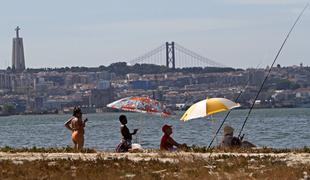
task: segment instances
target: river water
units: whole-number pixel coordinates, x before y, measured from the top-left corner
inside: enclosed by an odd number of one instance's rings
[[[254,109],[244,129],[245,139],[259,146],[264,146],[278,148],[300,148],[304,146],[310,146],[310,109],[295,108],[297,109]],[[145,148],[158,148],[162,134],[161,130],[161,126],[165,124],[169,124],[173,126],[173,138],[178,142],[190,145],[207,146],[214,135],[222,120],[226,113],[220,113],[208,118],[199,119],[183,122],[179,120],[183,112],[177,112],[176,116],[166,119],[152,115],[136,113],[124,113],[128,119],[128,126],[131,131],[135,128],[139,129],[138,136],[134,136],[134,141],[139,143]],[[64,147],[72,144],[70,132],[64,127],[64,123],[71,115],[24,115],[22,116],[16,116],[0,117],[0,146],[23,147]],[[121,113],[103,113],[99,114],[84,114],[83,118],[88,118],[87,126],[85,130],[85,147],[90,148],[113,151],[115,147],[120,141],[121,136],[119,130],[120,125],[118,118]],[[235,110],[230,115],[226,124],[233,126],[237,135],[248,110]],[[213,144],[215,145],[220,142],[222,130]]]

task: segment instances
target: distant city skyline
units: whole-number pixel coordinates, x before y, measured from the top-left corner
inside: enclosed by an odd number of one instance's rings
[[[244,68],[260,66],[265,67],[271,63],[285,36],[299,13],[308,1],[302,0],[220,0],[216,1],[204,0],[189,1],[181,0],[162,1],[164,0],[152,1],[135,0],[131,1],[101,1],[97,0],[89,1],[76,0],[43,2],[34,0],[20,2],[10,1],[2,2],[0,8],[0,69],[4,69],[11,65],[12,51],[12,39],[15,34],[16,25],[21,27],[20,35],[24,40],[24,47],[26,66],[30,68],[51,67],[80,66],[95,67],[121,61],[128,61],[147,52],[167,41],[174,41],[194,51],[219,63],[236,68]],[[310,8],[308,8],[292,34],[277,62],[283,66],[304,64],[305,66],[310,65],[310,35]]]

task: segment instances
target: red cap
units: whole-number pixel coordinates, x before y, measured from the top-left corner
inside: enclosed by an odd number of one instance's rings
[[[169,125],[165,124],[166,125],[162,126],[162,131],[165,132],[170,128],[173,126]]]

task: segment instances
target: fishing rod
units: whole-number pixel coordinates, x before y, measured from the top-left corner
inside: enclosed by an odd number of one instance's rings
[[[244,135],[241,138],[241,134],[248,119],[254,106],[257,99],[259,95],[262,90],[265,83],[268,78],[273,67],[281,52],[289,37],[295,26],[309,5],[309,2],[303,9],[295,21],[293,25],[288,33],[276,55],[274,60],[265,78],[262,83],[258,92],[256,95],[254,100],[247,115],[241,128],[239,132],[238,138],[241,140],[243,139]]]
[[[209,145],[207,149],[207,150],[211,148],[211,146],[213,143],[215,139],[220,131],[226,120],[230,114],[233,109],[230,109],[224,118],[220,126],[216,132]],[[250,77],[249,77],[244,88],[243,87],[243,91],[242,88],[238,95],[235,99],[235,103],[236,102],[238,101],[240,97],[244,92],[247,88],[249,84],[250,80]],[[259,69],[258,68],[260,65],[259,63],[255,69]]]

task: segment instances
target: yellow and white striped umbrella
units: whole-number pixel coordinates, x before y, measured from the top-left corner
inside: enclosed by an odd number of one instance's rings
[[[189,107],[189,109],[185,112],[181,118],[182,121],[187,121],[193,119],[204,117],[205,117],[212,114],[228,110],[238,107],[240,107],[240,104],[224,98],[209,98],[211,99],[206,99],[198,102]]]

